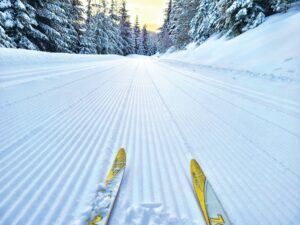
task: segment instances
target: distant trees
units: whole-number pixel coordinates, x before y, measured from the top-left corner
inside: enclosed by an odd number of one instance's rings
[[[119,24],[120,34],[122,41],[122,50],[124,55],[132,54],[133,52],[134,45],[133,40],[133,35],[131,27],[130,19],[126,5],[126,3],[124,0],[121,5],[120,11],[119,14],[120,15],[119,20]]]
[[[142,54],[145,55],[149,55],[151,54],[150,51],[149,33],[148,33],[146,25],[145,24],[142,30]]]
[[[142,36],[138,21],[132,29],[125,1],[119,5],[117,0],[110,0],[110,3],[105,0],[87,0],[87,5],[84,7],[81,0],[0,0],[0,47],[12,47],[54,52],[60,52],[90,54],[113,54],[126,55],[134,53],[139,54],[144,54],[142,43]]]
[[[135,24],[133,30],[134,46],[134,53],[136,54],[140,54],[142,52],[141,49],[142,45],[141,47],[141,33],[140,26],[138,18],[138,17],[137,15],[135,22]]]
[[[170,36],[171,24],[172,3],[172,0],[169,0],[168,6],[165,11],[165,17],[163,25],[160,29],[160,31],[158,35],[158,42],[157,47],[159,52],[164,52],[172,46],[173,46],[173,44]]]
[[[265,21],[265,17],[287,9],[288,3],[289,3],[295,0],[170,0],[166,10],[164,23],[160,30],[158,44],[158,49],[160,52],[164,52],[173,45],[177,49],[183,48],[192,41],[200,44],[215,33],[225,34],[229,37],[233,37],[238,35],[261,24]]]
[[[86,0],[86,5],[82,5],[82,0],[0,0],[0,47],[12,47],[54,52],[60,52],[90,54],[117,54],[121,55],[136,54],[153,55],[156,51],[163,52],[173,46],[177,49],[181,49],[191,42],[200,44],[212,35],[217,33],[231,37],[236,36],[263,23],[266,17],[275,13],[287,10],[289,3],[298,0],[170,0],[165,11],[165,19],[158,35],[158,41],[154,40],[145,27],[141,29],[138,17],[132,27],[125,0],[121,2],[117,0]]]

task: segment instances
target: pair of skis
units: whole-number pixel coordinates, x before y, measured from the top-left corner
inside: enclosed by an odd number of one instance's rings
[[[212,187],[206,178],[205,174],[196,160],[191,160],[190,168],[191,172],[192,181],[197,199],[201,209],[204,218],[207,225],[230,225],[230,222],[217,196]],[[124,176],[126,164],[126,154],[125,149],[121,148],[118,153],[110,170],[105,181],[105,185],[104,190],[109,198],[109,202],[103,210],[95,210],[93,218],[86,224],[91,225],[107,225],[112,211]]]

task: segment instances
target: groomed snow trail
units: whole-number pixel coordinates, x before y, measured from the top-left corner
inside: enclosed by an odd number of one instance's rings
[[[300,153],[300,102],[288,100],[222,80],[188,70],[156,59],[136,56],[126,58],[116,57],[105,60],[80,62],[43,68],[37,65],[22,69],[7,66],[0,74],[0,225],[27,225],[73,224],[77,222],[94,195],[99,183],[103,182],[116,153],[123,146],[127,151],[128,163],[123,183],[110,224],[154,224],[179,225],[205,224],[194,195],[190,177],[189,164],[192,157],[198,160],[219,197],[233,224],[296,224],[300,219]]]

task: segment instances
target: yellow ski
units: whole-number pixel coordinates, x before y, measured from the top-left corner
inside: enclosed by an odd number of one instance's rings
[[[191,160],[191,165],[190,165],[192,180],[196,196],[202,211],[202,213],[207,225],[229,225],[231,224],[220,202],[217,197],[217,196],[212,187],[206,178],[206,177],[200,166],[196,160]]]
[[[96,215],[86,224],[91,225],[107,225],[118,194],[121,185],[125,170],[126,164],[126,154],[125,149],[121,148],[117,154],[113,164],[106,178],[104,183],[105,185],[103,192],[105,192],[106,198],[107,196],[111,199],[110,200],[109,204],[107,205],[107,209],[101,210],[96,210]]]

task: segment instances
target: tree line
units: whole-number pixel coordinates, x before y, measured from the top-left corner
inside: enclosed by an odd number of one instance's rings
[[[248,30],[256,27],[265,21],[266,17],[278,12],[286,11],[289,3],[294,2],[299,0],[170,0],[167,8],[165,12],[165,18],[164,23],[160,30],[159,36],[158,47],[158,52],[164,52],[168,49],[173,46],[177,49],[181,49],[191,42],[202,43],[212,35],[215,34],[225,35],[230,38],[238,35]]]
[[[278,12],[286,11],[290,3],[300,0],[170,0],[165,12],[165,19],[158,35],[158,40],[151,38],[145,25],[141,30],[138,17],[132,26],[125,0],[119,3],[118,0],[96,0],[87,0],[87,4],[83,5],[81,0],[0,0],[0,47],[20,48],[45,51],[87,54],[111,54],[126,55],[130,54],[153,55],[158,51],[163,53],[172,46],[176,49],[182,49],[191,42],[202,43],[214,34],[225,35],[230,38],[238,35],[263,23],[266,17]]]
[[[125,0],[120,4],[115,0],[111,0],[109,3],[105,0],[88,0],[86,5],[82,4],[81,0],[0,0],[0,47],[19,48],[44,51],[53,52],[78,53],[85,54],[112,54],[125,55],[132,54],[151,55],[156,53],[156,42],[150,38],[149,33],[145,25],[141,31],[138,19],[133,27],[131,24]]]

